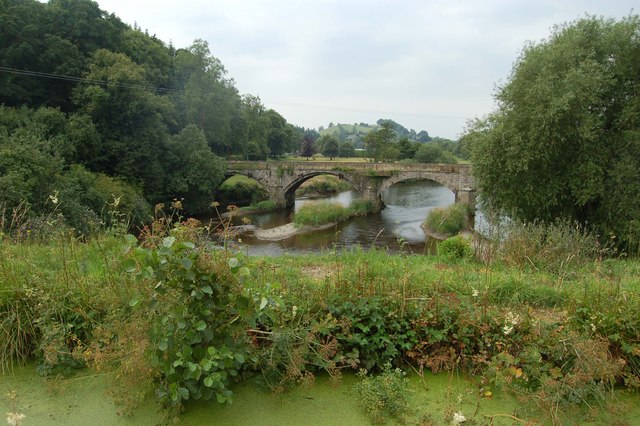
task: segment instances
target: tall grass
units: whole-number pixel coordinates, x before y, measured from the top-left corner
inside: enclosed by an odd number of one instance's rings
[[[295,214],[293,221],[297,226],[317,226],[332,223],[336,223],[344,221],[354,216],[362,216],[368,214],[373,210],[373,206],[371,202],[366,200],[355,200],[349,207],[345,207],[337,203],[323,201],[308,203],[302,206]]]
[[[446,208],[435,208],[430,211],[429,214],[425,220],[424,225],[429,231],[449,235],[454,235],[466,229],[468,225],[468,208],[466,204],[460,203],[456,203]]]
[[[589,264],[595,259],[600,259],[612,253],[611,249],[601,244],[596,235],[592,234],[581,225],[564,221],[550,223],[535,222],[531,223],[510,223],[505,232],[506,236],[499,246],[499,255],[505,262],[517,266],[549,271],[556,273],[571,272],[583,265]]]

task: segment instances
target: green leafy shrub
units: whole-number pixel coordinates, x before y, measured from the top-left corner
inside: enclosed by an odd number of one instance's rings
[[[409,403],[407,397],[409,392],[408,385],[408,381],[403,372],[398,368],[392,369],[391,363],[385,363],[381,373],[376,375],[367,375],[367,371],[363,369],[357,374],[361,381],[355,385],[355,389],[358,395],[360,405],[367,414],[373,424],[384,424],[389,418],[394,418],[400,421],[409,409]]]
[[[212,253],[196,248],[193,243],[176,241],[174,236],[162,238],[161,246],[155,249],[135,248],[135,256],[124,267],[136,272],[139,278],[155,285],[155,293],[152,298],[152,310],[154,317],[151,333],[151,364],[159,372],[162,379],[156,393],[161,401],[171,406],[178,407],[187,399],[215,399],[222,403],[230,400],[232,395],[229,384],[239,373],[244,363],[247,352],[248,339],[246,333],[247,319],[257,311],[252,300],[243,294],[242,288],[234,275],[239,265],[236,258],[226,259],[221,252],[216,256]],[[128,236],[131,245],[136,244],[135,236]]]
[[[417,342],[416,334],[411,325],[412,320],[417,316],[417,310],[403,306],[391,299],[375,296],[371,297],[347,298],[336,298],[328,302],[328,311],[338,320],[338,327],[332,332],[339,343],[347,364],[354,368],[359,365],[369,371],[374,370],[383,370],[385,363],[390,362],[399,363],[405,351],[411,349]]]
[[[468,207],[462,203],[457,203],[445,208],[435,208],[430,211],[423,225],[430,231],[450,235],[454,235],[462,231],[467,227],[468,219]]]
[[[451,260],[469,258],[473,256],[473,250],[468,239],[458,234],[457,236],[451,237],[441,242],[439,242],[437,247],[438,255]]]

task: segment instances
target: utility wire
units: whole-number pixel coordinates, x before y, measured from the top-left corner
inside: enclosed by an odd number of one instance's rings
[[[26,70],[0,66],[0,72],[3,72],[33,77],[53,79],[82,83],[87,83],[105,86],[113,86],[134,89],[138,89],[170,94],[204,95],[219,99],[229,98],[234,100],[234,97],[226,95],[216,95],[210,92],[186,91],[186,90],[166,88],[147,85],[143,85],[101,80],[90,79],[82,77]],[[467,120],[468,117],[446,115],[437,115],[418,113],[412,113],[392,111],[372,110],[335,106],[312,104],[299,103],[277,100],[272,100],[272,102],[284,105],[307,108],[348,111],[353,112],[376,113],[380,114],[412,116],[445,119]]]

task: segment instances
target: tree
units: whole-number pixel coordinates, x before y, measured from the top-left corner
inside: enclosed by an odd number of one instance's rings
[[[640,233],[640,154],[640,103],[636,94],[640,92],[640,21],[638,15],[618,20],[589,17],[555,28],[547,41],[526,46],[515,64],[509,79],[497,92],[498,109],[487,117],[471,124],[465,135],[471,147],[474,174],[488,209],[525,221],[552,221],[560,218],[577,221],[606,237],[615,238],[623,248],[637,240]]]
[[[432,143],[427,143],[420,146],[415,155],[415,161],[422,163],[442,163],[453,164],[457,163],[455,156],[449,152],[446,151],[439,146]]]
[[[331,161],[332,159],[338,155],[339,151],[339,146],[338,141],[335,136],[331,135],[327,135],[323,145],[323,149],[322,153],[325,157],[329,157]]]
[[[340,146],[339,156],[344,158],[348,158],[355,157],[356,155],[354,145],[350,142],[349,141],[342,143]]]
[[[302,145],[301,150],[301,156],[304,157],[308,158],[314,155],[315,151],[314,141],[313,140],[309,138],[305,138]]]
[[[188,125],[178,135],[174,135],[168,142],[167,162],[168,172],[165,198],[184,198],[185,209],[190,213],[201,213],[207,210],[219,185],[224,179],[224,165],[220,158],[214,155],[207,144],[204,132],[195,125]]]
[[[283,156],[288,149],[289,149],[292,142],[294,132],[293,131],[292,126],[288,125],[285,119],[273,109],[268,109],[263,115],[264,125],[266,130],[267,140],[267,145],[269,149],[270,155],[272,158]]]
[[[421,145],[419,143],[411,142],[406,138],[402,138],[398,144],[399,153],[398,158],[402,160],[403,159],[413,159],[415,156],[418,149]]]
[[[394,154],[388,148],[396,141],[396,135],[392,128],[392,124],[388,121],[386,121],[381,123],[381,128],[377,130],[369,132],[364,138],[365,146],[368,155],[375,161],[382,161],[386,159],[390,159],[390,154]],[[396,158],[398,154],[396,148],[395,152]]]
[[[89,71],[85,76],[86,80],[74,90],[74,99],[82,111],[90,115],[98,130],[104,137],[97,156],[89,165],[92,170],[125,178],[128,182],[142,184],[146,195],[152,200],[157,201],[163,187],[164,169],[160,163],[160,155],[165,148],[164,144],[168,135],[165,123],[172,112],[172,106],[168,98],[160,96],[145,88],[146,81],[144,69],[122,54],[102,49],[95,52]]]

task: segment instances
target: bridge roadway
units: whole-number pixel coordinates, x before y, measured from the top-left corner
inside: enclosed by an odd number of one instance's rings
[[[268,161],[259,162],[243,161],[229,161],[227,165],[226,177],[239,174],[255,179],[266,187],[271,199],[282,207],[292,207],[295,201],[295,191],[305,181],[319,175],[334,175],[349,182],[355,189],[361,193],[363,198],[371,200],[378,209],[383,207],[382,194],[391,185],[408,180],[431,180],[437,182],[450,189],[455,195],[456,202],[465,202],[473,208],[475,201],[476,184],[471,172],[471,165],[465,164],[384,163],[311,161],[288,162]]]

